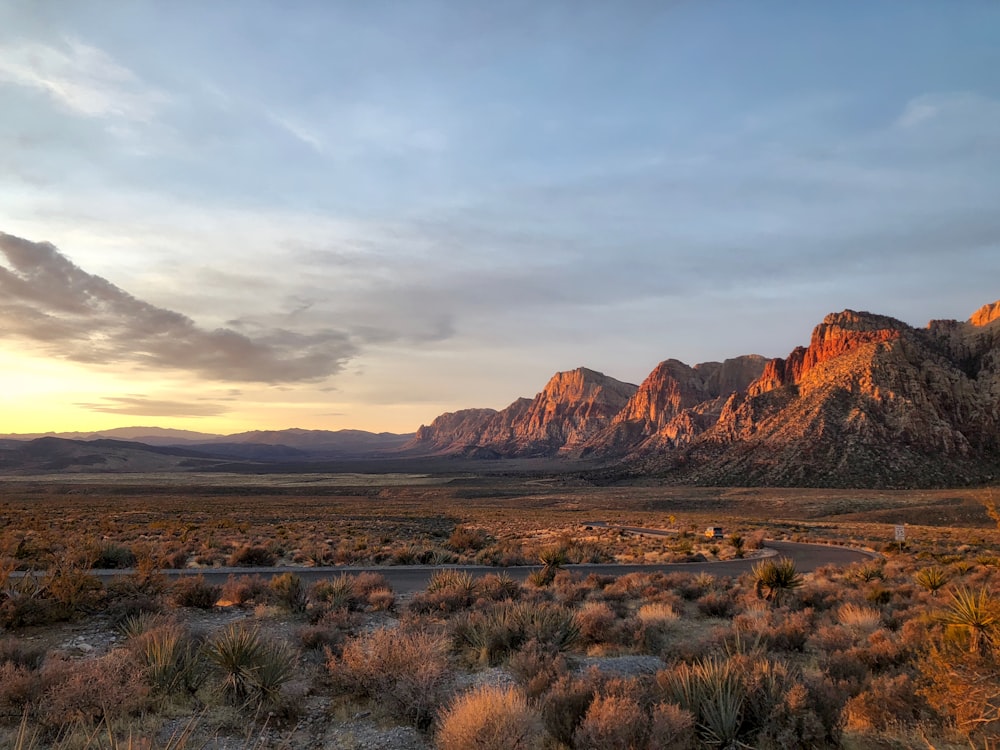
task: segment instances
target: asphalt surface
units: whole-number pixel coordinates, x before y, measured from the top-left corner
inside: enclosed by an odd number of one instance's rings
[[[307,584],[347,573],[375,572],[384,576],[397,595],[404,596],[424,590],[434,572],[446,568],[466,572],[478,577],[493,573],[505,572],[515,579],[523,582],[532,571],[542,568],[538,566],[495,567],[472,565],[419,566],[326,567],[236,567],[162,570],[169,577],[202,575],[209,584],[222,585],[229,576],[248,576],[259,575],[266,579],[285,573],[294,572]],[[737,560],[645,565],[591,564],[565,565],[563,569],[584,575],[595,574],[609,576],[619,576],[637,572],[704,572],[719,576],[737,576],[749,572],[760,558]],[[774,541],[766,541],[762,545],[779,555],[794,560],[798,572],[810,572],[824,565],[844,566],[873,557],[871,553],[846,547]],[[94,570],[92,574],[105,581],[134,572],[130,570]],[[651,535],[669,535],[674,532],[625,527],[626,531]]]

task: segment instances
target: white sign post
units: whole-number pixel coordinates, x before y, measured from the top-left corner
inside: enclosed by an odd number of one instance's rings
[[[905,524],[896,524],[895,527],[895,540],[899,546],[899,551],[902,552],[903,545],[905,541]]]

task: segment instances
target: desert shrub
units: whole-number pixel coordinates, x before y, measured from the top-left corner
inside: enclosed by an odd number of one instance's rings
[[[574,734],[574,747],[580,750],[630,750],[644,747],[649,733],[649,718],[637,701],[629,697],[611,694],[612,695],[599,695],[592,701]]]
[[[371,590],[367,595],[368,604],[369,608],[375,611],[387,611],[392,610],[395,605],[396,599],[395,594],[391,588],[386,587]]]
[[[489,535],[485,529],[477,527],[457,526],[448,539],[447,546],[452,550],[456,552],[477,552],[488,546],[492,541]]]
[[[482,577],[479,581],[479,594],[481,598],[492,601],[515,600],[519,598],[522,592],[521,585],[506,572],[492,573]]]
[[[236,576],[230,575],[223,586],[221,592],[221,599],[225,601],[241,607],[257,602],[263,601],[266,597],[268,589],[267,583],[260,575],[250,576]]]
[[[309,650],[315,650],[332,648],[337,646],[343,642],[343,634],[337,627],[333,627],[321,621],[300,627],[295,634],[298,642],[302,648]]]
[[[35,709],[39,722],[45,727],[56,728],[72,723],[95,725],[103,721],[138,714],[148,706],[149,690],[145,683],[141,667],[126,649],[116,649],[102,657],[75,662],[56,660],[46,662],[42,669],[42,677],[49,685]]]
[[[429,728],[437,709],[447,697],[451,688],[451,678],[447,655],[448,643],[444,637],[424,631],[382,628],[345,642],[339,657],[327,649],[327,666],[332,685],[342,692],[363,698],[378,700],[398,716],[410,721],[420,728]]]
[[[880,611],[867,607],[859,606],[849,602],[840,607],[837,613],[837,621],[850,631],[858,635],[871,633],[881,626],[882,619]]]
[[[567,662],[561,654],[543,646],[536,641],[530,641],[510,656],[507,666],[508,670],[522,688],[530,699],[535,699],[548,690],[555,681],[568,672]]]
[[[736,604],[733,599],[728,593],[711,591],[698,598],[696,603],[699,611],[705,616],[725,619],[732,618],[736,610]]]
[[[769,646],[772,650],[788,652],[803,652],[814,629],[812,609],[806,609],[798,612],[792,612],[781,618],[761,633],[761,641]]]
[[[924,702],[917,693],[915,684],[907,674],[899,674],[894,676],[880,675],[873,678],[866,689],[848,701],[844,709],[847,729],[858,731],[884,731],[897,728],[901,725],[913,725],[921,718]]]
[[[544,726],[538,711],[530,706],[525,696],[517,689],[492,686],[484,686],[458,696],[441,714],[437,735],[437,746],[443,750],[533,750],[541,748],[544,735]]]
[[[136,565],[137,559],[135,554],[127,547],[109,542],[103,542],[97,549],[93,564],[93,568],[104,569],[119,569],[130,568]]]
[[[575,612],[574,618],[580,633],[580,637],[583,642],[592,644],[604,642],[610,639],[615,632],[617,619],[616,615],[606,603],[600,602],[589,602]]]
[[[469,607],[477,600],[477,582],[471,574],[453,569],[443,569],[433,573],[425,592],[415,594],[410,603],[410,609],[417,613],[438,612],[455,612]]]
[[[574,735],[593,699],[596,691],[596,680],[592,675],[584,678],[563,674],[540,699],[541,712],[546,729],[557,741],[567,746],[572,746]]]
[[[280,607],[292,613],[300,613],[306,610],[306,593],[301,577],[291,572],[287,572],[272,578],[268,585],[269,597],[271,601]]]
[[[222,589],[218,586],[208,584],[202,575],[195,576],[181,576],[173,584],[171,590],[174,601],[178,606],[205,609],[212,609],[220,597]]]
[[[696,747],[697,739],[695,728],[695,718],[692,713],[675,704],[669,703],[660,703],[652,708],[647,746],[648,750],[659,750],[664,747],[673,750],[692,750]]]
[[[25,716],[33,711],[34,707],[39,703],[47,687],[47,682],[37,670],[11,662],[0,663],[0,719],[10,719]]]
[[[958,643],[944,638],[933,644],[926,655],[917,663],[924,683],[919,692],[947,722],[951,723],[978,748],[978,741],[1000,736],[1000,655],[996,651],[984,653],[970,652],[965,643]],[[984,742],[982,747],[990,747]]]
[[[37,669],[41,666],[45,656],[45,651],[40,647],[17,638],[1,638],[0,643],[0,665],[11,664],[33,670]]]
[[[494,665],[500,663],[512,652],[531,640],[535,640],[541,645],[556,652],[566,650],[579,639],[580,631],[572,612],[558,605],[545,603],[517,602],[498,602],[485,609],[469,612],[452,622],[453,641],[457,649],[470,657],[473,662]]]
[[[261,546],[252,546],[246,545],[241,547],[231,554],[227,561],[227,565],[235,567],[270,567],[275,565],[276,561],[276,557],[272,551],[265,547]]]

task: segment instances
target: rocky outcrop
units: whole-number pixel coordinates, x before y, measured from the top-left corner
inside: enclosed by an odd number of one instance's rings
[[[426,427],[422,426],[407,448],[412,451],[419,451],[491,454],[506,457],[548,456],[571,451],[609,424],[636,391],[636,386],[619,381],[593,370],[579,368],[572,371],[557,373],[534,399],[519,399],[502,411],[484,410],[469,410],[443,415]]]
[[[698,435],[685,449],[638,459],[647,469],[658,463],[670,479],[698,483],[894,487],[964,484],[989,478],[1000,465],[998,355],[995,342],[977,340],[970,344],[969,329],[978,324],[934,321],[925,329],[915,329],[895,319],[846,310],[828,317],[814,331],[809,347],[795,349],[785,360],[771,360],[758,380],[726,402],[715,424]],[[996,320],[986,313],[975,320]]]
[[[420,431],[412,445],[444,452],[490,456],[571,456],[618,463],[625,474],[654,475],[666,482],[711,484],[864,487],[944,486],[986,481],[1000,472],[1000,301],[981,308],[966,321],[935,320],[920,330],[891,317],[850,310],[828,315],[814,330],[808,346],[794,348],[786,358],[767,360],[753,355],[692,366],[671,358],[660,363],[637,388],[584,368],[556,375],[534,400],[521,399],[502,411],[481,410],[445,415]]]
[[[721,407],[720,398],[745,389],[761,374],[767,360],[757,355],[748,355],[719,362],[702,363],[691,367],[675,359],[670,359],[660,363],[644,381],[607,428],[596,435],[582,447],[581,455],[612,455],[679,444],[687,441],[713,423]]]

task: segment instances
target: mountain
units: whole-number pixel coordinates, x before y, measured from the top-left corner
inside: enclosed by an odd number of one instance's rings
[[[220,462],[195,452],[179,448],[155,447],[140,443],[103,439],[89,441],[47,437],[26,441],[3,441],[0,445],[0,471],[77,473],[161,472],[210,468]]]
[[[705,428],[717,419],[725,400],[733,393],[744,390],[762,374],[767,360],[759,355],[746,355],[721,362],[710,362],[689,366],[675,359],[670,359],[660,363],[643,382],[609,426],[590,438],[582,448],[581,455],[608,456],[673,444],[696,431],[695,424]]]
[[[634,472],[655,473],[670,481],[710,484],[864,487],[949,486],[990,480],[1000,468],[1000,303],[983,307],[964,322],[934,321],[921,330],[889,317],[848,310],[827,316],[814,330],[809,346],[796,348],[786,358],[769,361],[760,377],[745,390],[730,396],[712,425],[693,430],[657,451],[637,451],[629,460]]]
[[[421,426],[405,449],[412,453],[454,453],[466,456],[487,458],[552,456],[569,453],[609,425],[637,390],[637,386],[622,382],[585,367],[570,371],[557,373],[534,399],[520,398],[503,410],[472,409],[441,415],[428,426]]]
[[[867,487],[947,486],[988,481],[1000,472],[1000,301],[982,307],[966,321],[936,320],[919,329],[888,316],[849,310],[829,315],[814,329],[808,346],[794,348],[786,358],[767,360],[754,354],[690,366],[673,358],[661,362],[637,388],[584,368],[556,375],[533,400],[519,399],[504,410],[470,409],[443,415],[419,429],[406,451],[486,458],[537,456],[585,458],[611,467],[594,475],[625,478],[656,476],[660,481],[699,484]]]
[[[47,437],[71,440],[97,441],[102,439],[123,440],[153,446],[179,446],[198,450],[202,454],[259,460],[307,460],[315,458],[359,457],[394,451],[413,438],[413,434],[375,433],[358,430],[342,430],[336,431],[293,429],[270,431],[255,431],[225,435],[152,427],[125,427],[87,433],[78,432],[19,435],[0,435],[0,440],[24,441]]]

